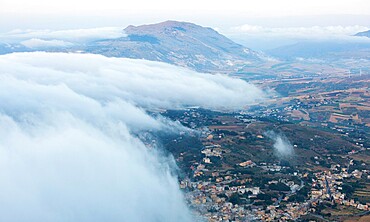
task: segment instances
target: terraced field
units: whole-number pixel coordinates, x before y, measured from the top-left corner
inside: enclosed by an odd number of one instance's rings
[[[370,203],[370,182],[360,184],[362,185],[361,188],[356,189],[353,196],[354,198],[358,198],[360,202]]]

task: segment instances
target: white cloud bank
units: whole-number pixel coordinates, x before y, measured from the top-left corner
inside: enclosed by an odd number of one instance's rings
[[[359,32],[366,31],[370,29],[369,27],[361,26],[355,25],[357,26],[322,26],[300,27],[284,27],[280,28],[276,27],[266,27],[246,24],[241,26],[231,28],[229,32],[236,34],[261,35],[270,36],[283,36],[288,37],[311,38],[321,38],[346,36],[350,36],[355,34]]]
[[[39,48],[53,48],[66,47],[73,46],[73,43],[64,41],[62,40],[46,40],[34,38],[27,40],[21,42],[22,45],[32,49]]]
[[[232,39],[246,46],[256,50],[267,50],[287,45],[294,44],[298,42],[330,42],[353,43],[370,44],[370,38],[354,36],[356,33],[368,30],[370,29],[370,27],[357,25],[349,26],[313,26],[291,27],[271,27],[247,24],[239,26],[220,31]]]
[[[239,108],[245,104],[263,98],[264,94],[254,86],[240,80],[218,75],[202,74],[162,63],[128,59],[110,58],[98,55],[35,52],[9,54],[0,56],[0,176],[0,221],[81,221],[194,221],[184,202],[175,177],[171,174],[170,163],[153,150],[148,149],[140,140],[133,136],[132,131],[164,129],[169,126],[166,122],[148,115],[144,109],[181,107],[185,105],[194,105],[209,108]]]
[[[91,40],[118,38],[126,36],[122,28],[118,27],[103,27],[99,28],[81,29],[57,30],[26,30],[18,29],[4,33],[0,33],[0,41],[8,43],[18,43],[24,41],[36,41],[33,39],[38,39],[43,41],[54,42],[59,41],[78,43],[83,43],[87,41],[93,41]]]

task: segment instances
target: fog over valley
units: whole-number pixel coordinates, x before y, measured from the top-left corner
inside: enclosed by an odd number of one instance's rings
[[[207,108],[225,108],[232,109],[260,99],[264,96],[264,92],[252,85],[240,80],[218,75],[200,74],[192,71],[161,63],[138,60],[110,58],[98,55],[34,52],[36,53],[17,53],[0,56],[1,87],[0,94],[0,129],[1,133],[0,152],[0,175],[6,183],[0,185],[2,206],[0,219],[6,221],[99,221],[103,220],[116,221],[192,221],[192,217],[184,202],[177,184],[176,175],[171,174],[171,157],[163,157],[155,150],[147,148],[132,132],[147,130],[169,130],[180,126],[165,119],[152,117],[146,113],[145,109],[192,106],[199,106]]]

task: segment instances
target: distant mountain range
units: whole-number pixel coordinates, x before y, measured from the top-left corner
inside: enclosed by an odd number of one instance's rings
[[[234,42],[212,29],[185,22],[168,21],[160,23],[148,25],[134,26],[131,25],[124,29],[127,36],[115,39],[100,40],[92,42],[82,50],[91,53],[101,54],[107,56],[122,57],[160,61],[190,68],[198,71],[209,72],[227,72],[236,70],[241,66],[247,64],[259,63],[264,61],[264,56],[261,54]]]
[[[299,42],[294,44],[283,46],[273,49],[265,51],[267,54],[281,59],[285,59],[289,60],[297,58],[314,58],[326,60],[339,59],[370,59],[370,42],[365,39],[361,38],[356,38],[363,36],[370,37],[370,31],[360,32],[351,37],[341,39],[335,38],[328,40],[307,40]]]
[[[3,54],[5,54],[15,52],[26,52],[31,50],[19,44],[11,44],[1,43],[0,41],[0,55]]]
[[[360,32],[355,35],[356,36],[362,36],[369,37],[370,39],[370,30],[362,32]]]
[[[306,41],[286,46],[283,46],[275,49],[269,50],[266,53],[272,56],[283,59],[307,58],[330,59],[348,59],[352,58],[355,59],[359,59],[363,58],[366,59],[370,59],[370,42],[354,42],[338,41],[332,40],[330,41]]]

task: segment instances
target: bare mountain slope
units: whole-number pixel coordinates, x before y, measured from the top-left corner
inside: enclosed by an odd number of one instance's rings
[[[128,36],[122,38],[96,41],[88,45],[84,51],[92,53],[102,54],[108,56],[134,58],[165,62],[191,68],[199,71],[212,72],[218,72],[223,71],[228,72],[236,70],[244,64],[259,63],[263,61],[263,56],[260,54],[232,41],[214,30],[190,23],[173,21],[168,21],[157,24],[136,26],[128,26],[124,30]]]

